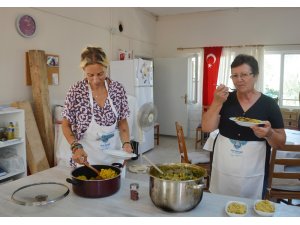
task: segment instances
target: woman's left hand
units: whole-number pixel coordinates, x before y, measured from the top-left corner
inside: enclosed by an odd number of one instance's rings
[[[255,126],[250,127],[253,131],[255,135],[259,138],[263,138],[268,137],[271,132],[272,132],[272,128],[270,122],[268,121],[263,121],[265,122],[264,126],[261,126],[263,127],[257,125]]]
[[[129,153],[132,153],[133,151],[132,147],[130,143],[125,143],[123,146],[123,150]]]

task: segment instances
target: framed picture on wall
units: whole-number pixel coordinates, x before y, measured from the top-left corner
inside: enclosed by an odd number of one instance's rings
[[[59,57],[57,56],[51,55],[47,55],[47,66],[52,67],[58,67],[59,65]]]

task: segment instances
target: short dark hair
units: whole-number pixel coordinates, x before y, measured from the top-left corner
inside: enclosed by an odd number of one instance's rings
[[[241,54],[237,55],[231,65],[231,69],[239,66],[245,64],[249,65],[251,69],[254,76],[258,75],[259,73],[259,69],[257,60],[253,57],[254,56],[244,54]]]

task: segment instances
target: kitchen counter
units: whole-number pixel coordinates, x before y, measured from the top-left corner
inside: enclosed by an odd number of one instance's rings
[[[126,179],[121,179],[121,187],[118,192],[111,196],[103,198],[86,198],[80,197],[73,193],[72,189],[72,185],[66,182],[66,178],[70,177],[71,169],[62,167],[55,167],[15,181],[0,185],[0,216],[7,216],[46,217],[59,216],[69,217],[72,216],[129,216],[157,217],[166,216],[170,217],[185,216],[191,216],[196,217],[200,216],[215,217],[227,216],[224,209],[227,202],[234,200],[246,202],[249,208],[247,216],[257,216],[253,209],[254,200],[250,199],[219,195],[204,192],[203,198],[199,205],[191,211],[178,213],[173,213],[164,211],[154,205],[150,199],[149,192],[148,182]],[[69,187],[70,191],[69,195],[62,199],[54,203],[44,206],[22,206],[15,203],[10,200],[12,193],[22,186],[39,182],[57,182],[65,184]],[[276,204],[276,211],[275,216],[283,216],[287,217],[300,215],[300,207],[293,206],[289,206],[282,204]],[[129,185],[134,182],[139,183],[139,201],[131,201]]]

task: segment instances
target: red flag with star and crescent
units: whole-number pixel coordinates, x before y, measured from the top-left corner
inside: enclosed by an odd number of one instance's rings
[[[203,77],[203,105],[206,106],[211,105],[211,104],[213,100],[213,95],[216,88],[217,81],[220,62],[221,55],[222,51],[222,47],[205,47],[204,50],[204,56]]]

